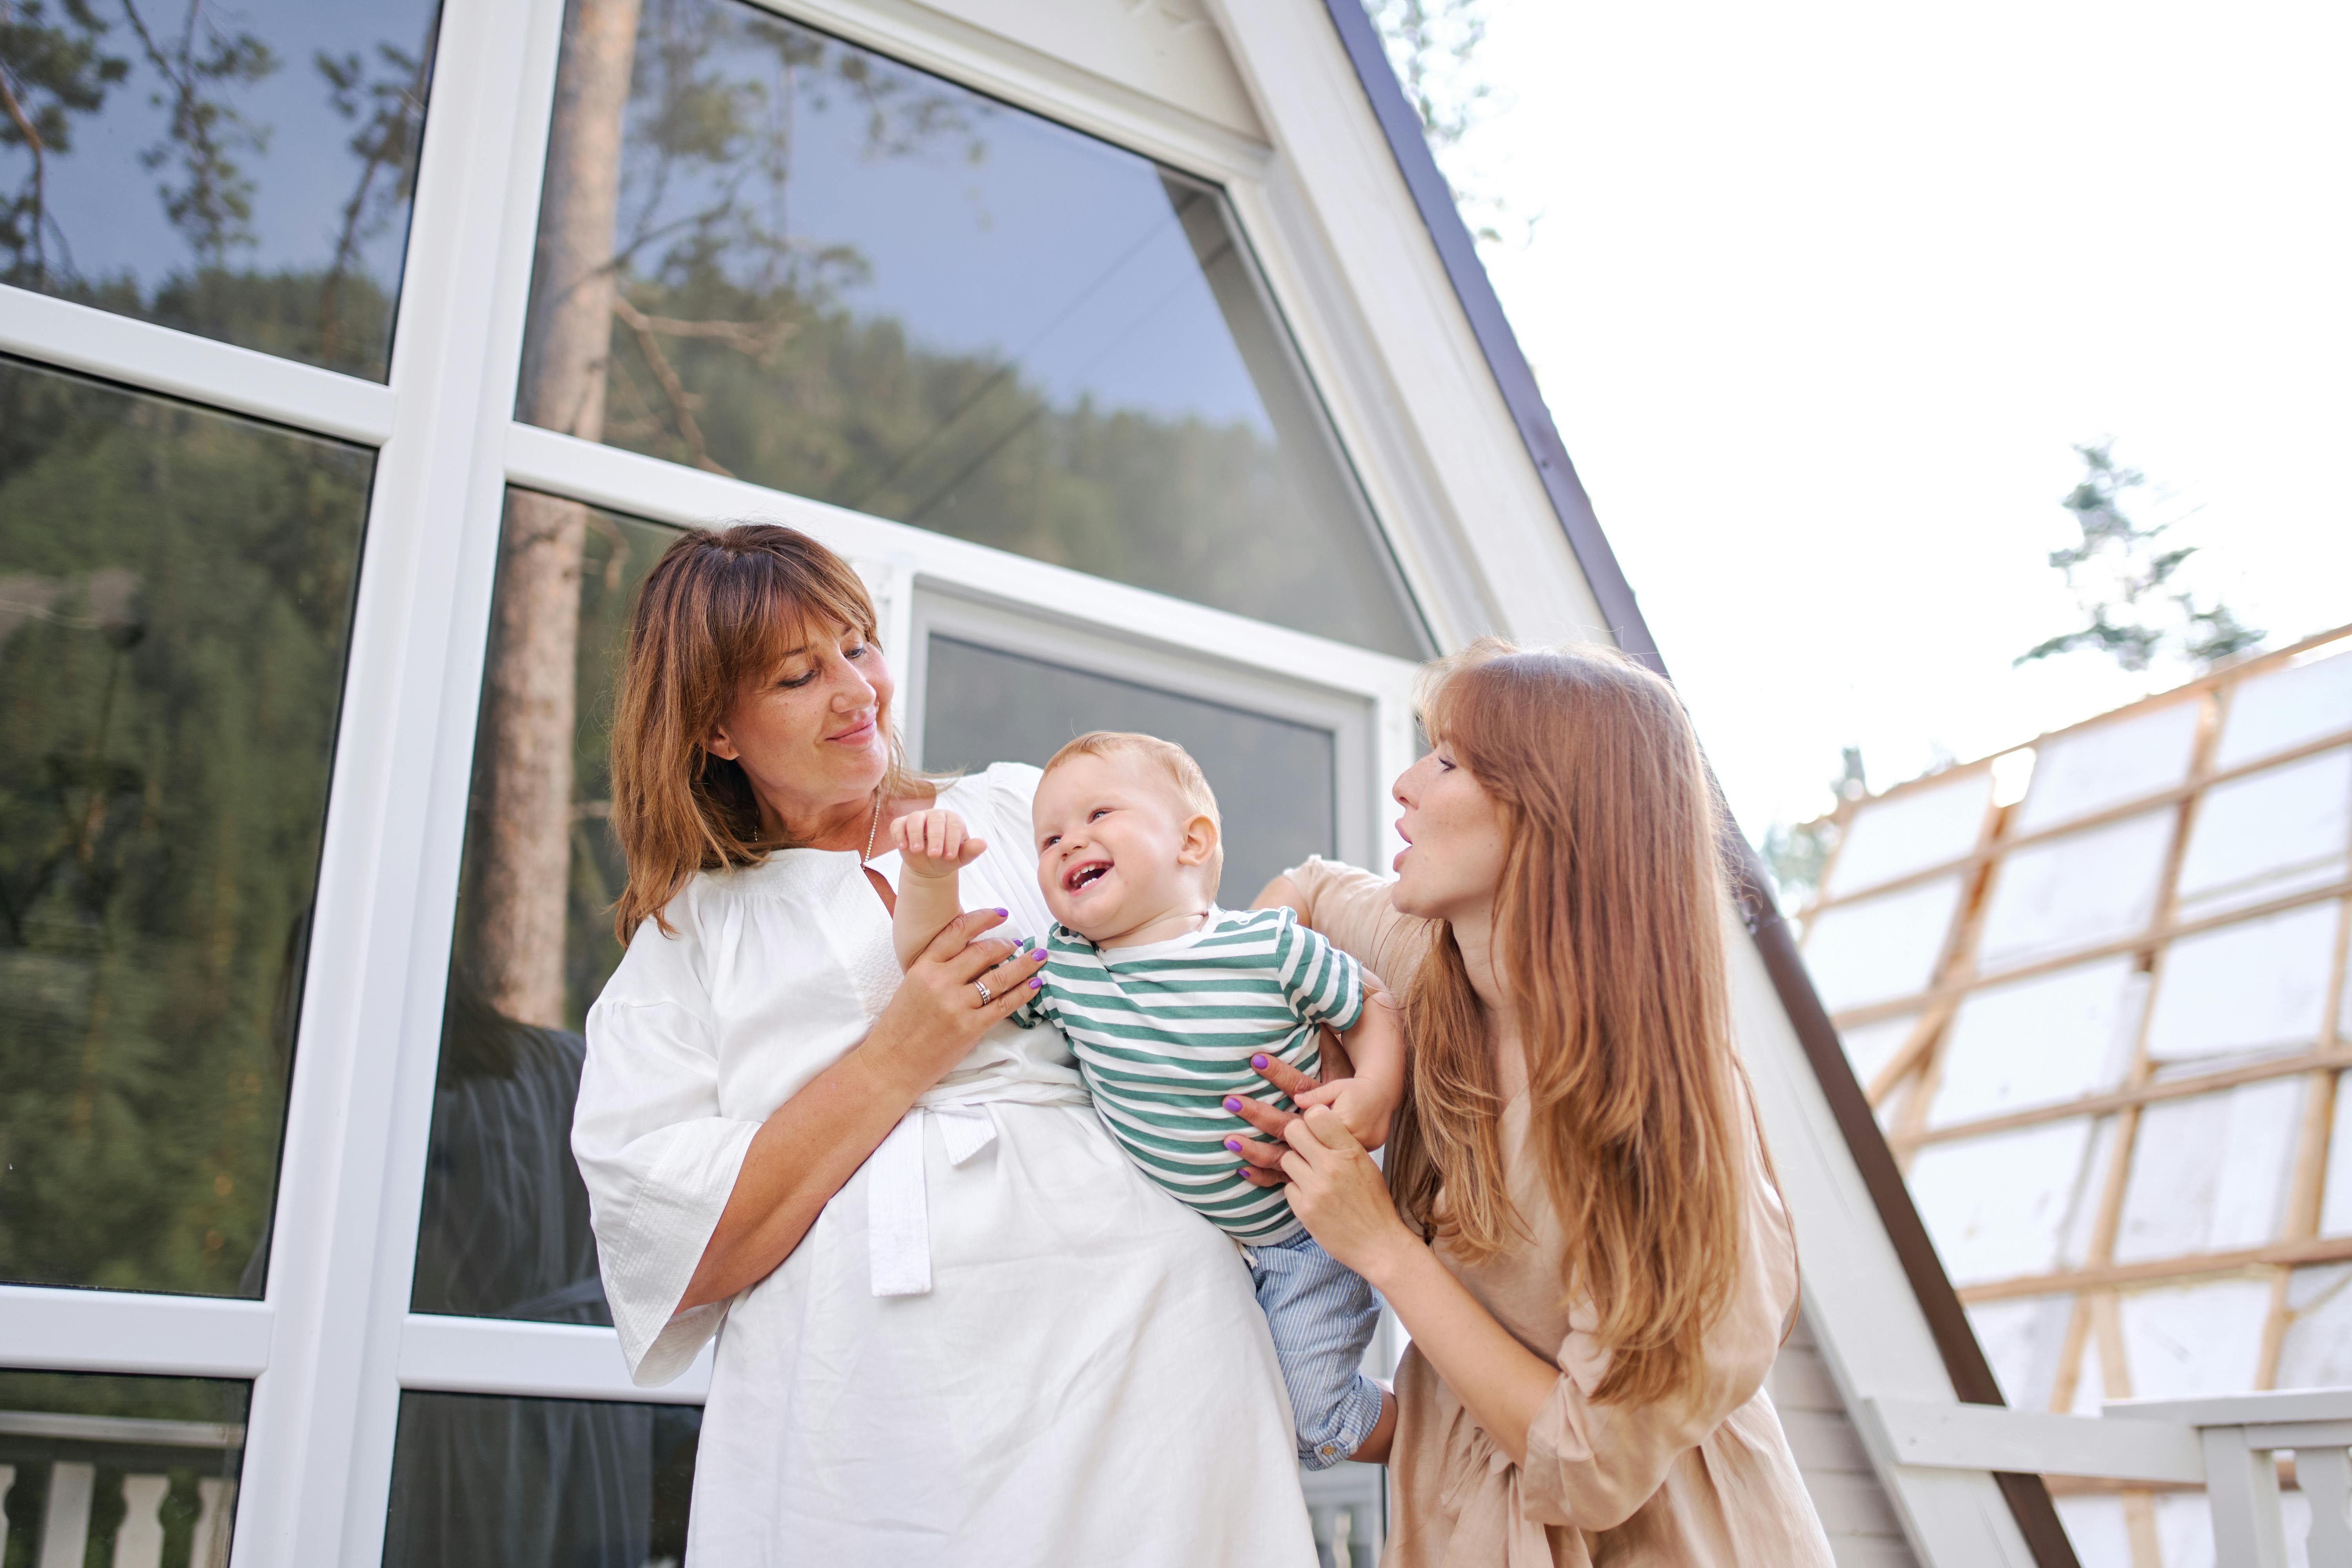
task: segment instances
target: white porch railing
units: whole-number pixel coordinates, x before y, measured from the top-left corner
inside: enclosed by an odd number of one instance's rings
[[[84,1568],[101,1467],[118,1474],[124,1517],[113,1536],[112,1568],[160,1568],[166,1539],[161,1513],[171,1486],[167,1462],[180,1450],[210,1450],[214,1455],[243,1447],[244,1428],[235,1425],[0,1411],[0,1561],[6,1555],[8,1529],[5,1502],[21,1479],[46,1468],[47,1478],[37,1544],[30,1561],[38,1568]],[[190,1568],[226,1568],[236,1482],[208,1476],[196,1479],[198,1511],[189,1561]],[[192,1452],[185,1462],[202,1462]]]
[[[1382,1554],[1385,1516],[1385,1468],[1345,1462],[1325,1471],[1302,1473],[1302,1485],[1307,1503],[1319,1568],[1373,1568]]]
[[[2293,1453],[2296,1481],[2311,1508],[2306,1546],[2310,1568],[2352,1568],[2352,1389],[2317,1389],[2187,1400],[2132,1400],[2107,1403],[2100,1418],[2042,1414],[1991,1406],[1864,1399],[1862,1414],[1897,1463],[1925,1467],[2047,1474],[2119,1481],[2204,1487],[2211,1512],[2218,1563],[2248,1568],[2287,1568],[2287,1525],[2280,1497],[2277,1458]]]

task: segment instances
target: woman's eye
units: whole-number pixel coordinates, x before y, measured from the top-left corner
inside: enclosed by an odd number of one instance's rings
[[[870,649],[863,644],[845,651],[845,658],[851,659],[863,658]]]
[[[1442,770],[1449,772],[1454,770],[1456,763],[1440,754],[1434,758]]]
[[[787,676],[779,684],[788,689],[797,689],[806,686],[816,679],[817,672],[814,669],[796,676]]]

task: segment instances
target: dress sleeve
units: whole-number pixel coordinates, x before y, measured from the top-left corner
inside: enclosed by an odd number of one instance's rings
[[[1389,883],[1370,872],[1316,857],[1284,874],[1303,897],[1300,921],[1370,968],[1394,994],[1412,979],[1428,948],[1434,922],[1398,913],[1389,900]]]
[[[717,1028],[705,1009],[705,989],[685,950],[693,942],[689,927],[668,938],[650,921],[637,933],[622,967],[587,1018],[587,1052],[572,1127],[572,1148],[588,1190],[604,1285],[633,1380],[644,1387],[667,1384],[682,1373],[724,1319],[728,1303],[710,1303],[681,1312],[676,1309],[709,1239],[759,1123],[719,1115]]]
[[[1365,1003],[1361,964],[1323,935],[1286,914],[1283,923],[1281,971],[1283,987],[1296,1016],[1305,1023],[1322,1025],[1343,1035],[1360,1023]]]
[[[1796,1256],[1788,1215],[1750,1138],[1741,1279],[1730,1303],[1707,1336],[1698,1393],[1678,1405],[1599,1404],[1591,1396],[1609,1368],[1608,1352],[1585,1331],[1573,1325],[1557,1357],[1561,1374],[1528,1431],[1520,1495],[1527,1518],[1542,1523],[1603,1531],[1622,1523],[1657,1491],[1678,1457],[1704,1442],[1760,1390],[1789,1326],[1797,1298]]]

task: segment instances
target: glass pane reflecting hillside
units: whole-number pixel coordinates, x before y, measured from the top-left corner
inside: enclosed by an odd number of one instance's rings
[[[404,247],[437,7],[435,0],[27,0],[0,7],[0,77],[9,99],[0,121],[0,280],[275,354],[381,380],[388,363],[393,309]]]
[[[372,454],[0,360],[0,1281],[259,1297]]]
[[[1140,157],[733,0],[572,0],[547,164],[532,311],[518,414],[524,420],[1408,658],[1423,652],[1423,631],[1221,194]]]

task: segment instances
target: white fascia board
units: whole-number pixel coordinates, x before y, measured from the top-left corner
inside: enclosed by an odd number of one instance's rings
[[[0,286],[0,349],[25,358],[373,447],[383,444],[393,431],[395,395],[387,386],[12,287]]]
[[[708,1395],[713,1360],[712,1345],[707,1342],[686,1372],[668,1384],[646,1388],[632,1383],[615,1331],[593,1326],[411,1314],[405,1320],[400,1342],[399,1380],[403,1389],[516,1396],[700,1405]]]
[[[1953,1405],[1956,1394],[1922,1310],[1754,943],[1727,913],[1735,1032],[1754,1085],[1757,1110],[1797,1236],[1805,1301],[1823,1359],[1849,1410],[1864,1413],[1875,1399],[1917,1405]],[[1855,1423],[1916,1554],[1927,1568],[1991,1565],[2033,1568],[2034,1559],[1990,1472],[1906,1465],[1879,1422]]]
[[[80,1289],[0,1287],[0,1357],[8,1366],[67,1371],[251,1379],[267,1370],[274,1312],[266,1302]]]
[[[1221,181],[1252,177],[1264,167],[1268,151],[1259,139],[1156,95],[1031,47],[1001,32],[954,16],[951,3],[936,7],[902,0],[751,0],[762,7],[1205,178]],[[1098,7],[1108,22],[1110,7]]]
[[[1404,413],[1418,466],[1433,477],[1439,514],[1388,519],[1407,532],[1434,534],[1405,551],[1423,560],[1456,553],[1472,564],[1490,625],[1454,628],[1454,634],[1493,629],[1527,641],[1613,640],[1527,448],[1322,0],[1211,0],[1211,6],[1291,178],[1278,182],[1283,205],[1318,230],[1311,248],[1330,258],[1332,286],[1381,370],[1381,395]]]

